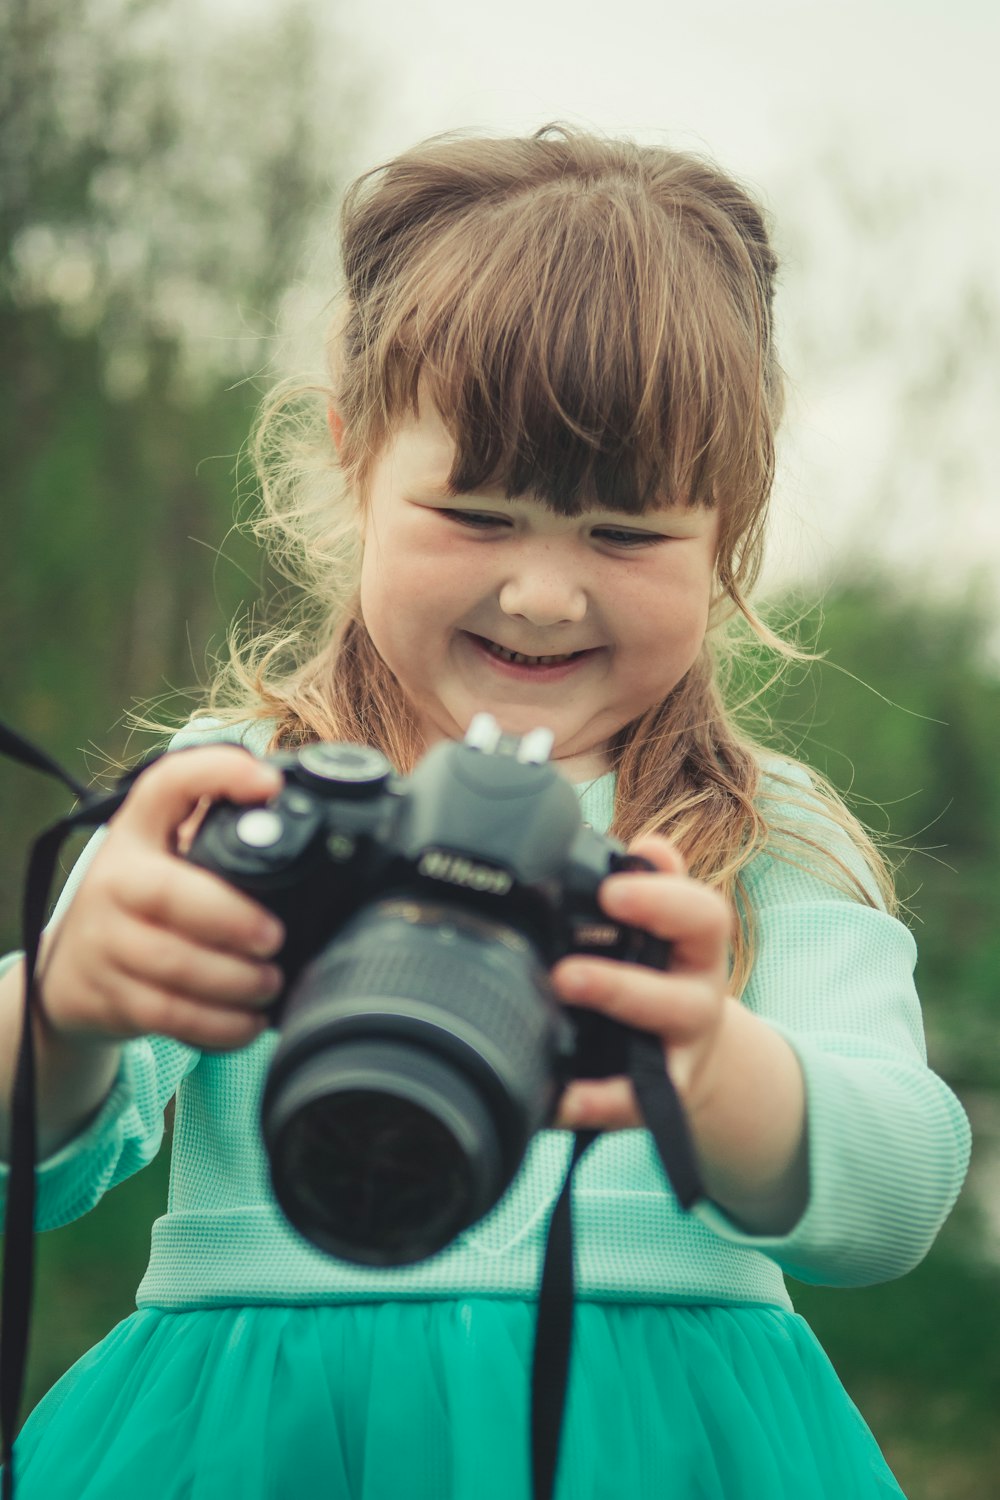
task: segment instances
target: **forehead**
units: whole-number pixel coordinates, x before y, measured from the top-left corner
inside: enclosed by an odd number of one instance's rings
[[[498,498],[529,500],[548,509],[563,509],[549,503],[541,492],[529,492],[516,496],[507,494],[503,485],[487,481],[470,489],[456,488],[453,479],[459,448],[436,404],[422,392],[416,412],[407,412],[396,419],[383,447],[375,459],[371,478],[378,485],[379,478],[393,485],[404,485],[415,497],[438,498],[450,495],[480,494]],[[594,498],[592,504],[579,506],[579,511],[636,515],[635,508],[620,512]],[[644,508],[651,513],[664,510],[692,509],[664,496],[661,501]]]
[[[446,491],[456,455],[456,445],[437,407],[426,398],[421,398],[417,412],[407,412],[395,421],[385,446],[383,460],[391,468],[400,472],[402,477],[423,487]]]

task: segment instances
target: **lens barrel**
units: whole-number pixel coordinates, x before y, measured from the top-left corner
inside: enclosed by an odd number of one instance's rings
[[[461,908],[401,898],[380,901],[356,915],[302,974],[289,998],[263,1101],[263,1131],[275,1194],[286,1216],[303,1235],[329,1253],[366,1265],[399,1265],[414,1262],[442,1249],[495,1205],[512,1180],[533,1133],[546,1121],[554,1094],[555,1015],[546,973],[531,945],[514,928]]]

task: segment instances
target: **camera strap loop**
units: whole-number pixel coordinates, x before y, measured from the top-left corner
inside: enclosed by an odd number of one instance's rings
[[[122,776],[111,793],[92,793],[47,754],[0,721],[0,754],[61,781],[78,799],[78,807],[41,833],[30,848],[22,904],[22,924],[25,975],[21,1033],[12,1088],[10,1119],[10,1154],[0,1309],[3,1337],[0,1353],[0,1456],[3,1466],[2,1500],[14,1500],[13,1450],[23,1393],[34,1279],[34,1251],[35,1165],[37,1150],[34,1040],[31,1016],[39,1007],[35,978],[39,948],[59,853],[67,837],[78,829],[100,827],[118,810],[139,773],[151,762],[145,760]]]

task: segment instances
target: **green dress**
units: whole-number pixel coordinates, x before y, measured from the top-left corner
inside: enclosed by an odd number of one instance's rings
[[[429,1500],[529,1500],[528,1379],[534,1322],[534,1306],[525,1300],[471,1298],[308,1307],[251,1306],[169,1312],[151,1308],[137,1311],[76,1365],[37,1407],[18,1441],[18,1500]],[[882,1500],[902,1495],[871,1435],[804,1321],[782,1308],[753,1305],[622,1305],[583,1301],[576,1310],[576,1340],[556,1496],[566,1500]]]

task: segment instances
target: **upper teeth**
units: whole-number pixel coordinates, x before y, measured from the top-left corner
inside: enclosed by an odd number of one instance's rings
[[[521,664],[540,665],[547,665],[568,660],[576,653],[567,653],[560,655],[530,656],[522,653],[511,651],[493,642],[486,642],[491,653],[508,662]]]

